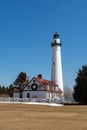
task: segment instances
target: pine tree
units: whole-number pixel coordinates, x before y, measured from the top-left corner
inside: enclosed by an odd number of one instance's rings
[[[2,88],[0,84],[0,94],[2,94]]]
[[[83,68],[81,70],[80,68],[77,74],[77,78],[75,79],[76,85],[74,87],[74,91],[73,96],[76,101],[82,103],[87,104],[87,66],[85,65],[81,67]]]
[[[10,97],[13,97],[13,88],[12,84],[8,87],[10,88],[7,88],[8,93]]]
[[[14,81],[14,85],[16,85],[21,86],[23,83],[28,81],[27,74],[23,72],[20,72],[22,73],[18,73],[20,74],[18,75],[16,80]]]
[[[5,86],[3,86],[2,89],[2,94],[5,94]]]

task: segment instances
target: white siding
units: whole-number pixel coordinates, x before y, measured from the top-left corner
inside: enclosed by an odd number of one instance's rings
[[[20,98],[20,96],[23,98],[34,98],[35,97],[45,99],[50,99],[62,97],[60,96],[62,95],[55,92],[48,92],[45,90],[44,90],[43,86],[41,86],[39,82],[34,78],[30,81],[30,82],[24,89],[20,94],[20,92],[18,93],[13,93],[13,97]],[[36,84],[37,85],[37,89],[36,90],[32,89],[31,85],[32,87],[32,84]],[[53,87],[53,91],[54,90],[54,86],[49,86],[47,84],[47,89],[50,90],[50,87]],[[57,86],[56,89],[58,89]]]
[[[20,93],[13,93],[13,97],[20,98]]]
[[[41,98],[45,98],[45,91],[23,91],[23,98],[27,98],[27,93],[29,93],[30,97],[31,98],[36,97]]]
[[[44,89],[40,84],[34,77],[32,81],[31,79],[31,82],[24,88],[24,92],[26,90],[33,90],[31,88],[32,84],[35,84],[33,83],[37,84],[38,88],[36,89],[39,90],[44,90]],[[41,87],[40,89],[39,87],[40,85]],[[35,82],[34,83],[34,81],[35,81]]]

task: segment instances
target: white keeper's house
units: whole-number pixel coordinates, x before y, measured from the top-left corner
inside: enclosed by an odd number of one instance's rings
[[[49,80],[43,79],[43,78],[41,74],[38,75],[38,77],[33,77],[30,82],[25,82],[22,86],[18,87],[14,87],[13,97],[24,98],[41,98],[45,99],[48,98],[53,99],[58,98],[56,99],[63,98],[64,96],[63,84],[62,69],[61,53],[61,46],[62,46],[59,36],[60,35],[56,32],[53,37],[52,44],[51,42],[52,50],[52,63],[51,80]]]
[[[14,87],[13,96],[13,97],[20,98],[35,98],[50,99],[57,99],[61,98],[61,95],[62,91],[59,87],[55,82],[49,80],[43,79],[41,74],[39,74],[38,77],[33,77],[29,83],[27,83],[27,82],[20,87]]]

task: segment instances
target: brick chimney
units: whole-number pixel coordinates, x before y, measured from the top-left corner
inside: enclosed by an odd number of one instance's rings
[[[42,74],[38,74],[38,78],[42,79]]]

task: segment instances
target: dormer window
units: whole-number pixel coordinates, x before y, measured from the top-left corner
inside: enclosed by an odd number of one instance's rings
[[[47,90],[49,90],[49,86],[47,86]]]
[[[54,85],[52,88],[53,92],[54,90]]]
[[[58,87],[56,87],[56,90],[58,90]]]

